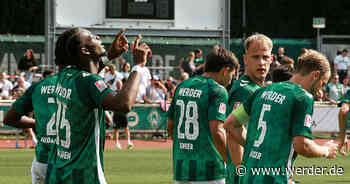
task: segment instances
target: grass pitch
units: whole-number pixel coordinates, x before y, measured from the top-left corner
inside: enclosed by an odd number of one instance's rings
[[[167,184],[173,183],[172,178],[171,149],[136,149],[134,150],[106,150],[104,155],[105,175],[109,184]],[[33,149],[4,149],[0,151],[0,184],[31,184],[31,179],[30,168],[34,153]],[[315,159],[309,159],[299,156],[296,162],[296,167],[328,167],[329,175],[320,176],[297,175],[295,178],[303,184],[311,184],[350,183],[350,156],[344,157],[339,155],[335,160],[328,160],[323,158]],[[336,166],[338,170],[343,170],[342,174],[337,176],[329,174],[334,171],[329,169]]]

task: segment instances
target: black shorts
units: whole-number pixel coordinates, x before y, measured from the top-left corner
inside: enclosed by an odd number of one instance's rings
[[[114,125],[113,123],[113,128],[121,129],[122,128],[126,128],[128,124],[127,118],[126,114],[122,114],[114,112],[113,115],[113,119]]]

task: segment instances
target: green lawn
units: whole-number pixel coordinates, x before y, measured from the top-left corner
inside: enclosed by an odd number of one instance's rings
[[[157,184],[172,183],[171,152],[169,149],[137,149],[133,150],[106,150],[104,159],[105,165],[105,175],[109,184],[117,183],[120,184]],[[8,150],[4,149],[0,151],[0,184],[30,184],[31,182],[30,168],[34,152],[33,149],[28,149]],[[317,184],[350,183],[350,156],[346,157],[338,156],[335,160],[319,159],[306,159],[302,157],[299,157],[296,162],[296,166],[305,166],[309,167],[313,166],[324,167],[328,167],[337,166],[337,168],[341,167],[345,170],[342,176],[297,176],[295,178],[303,184]]]

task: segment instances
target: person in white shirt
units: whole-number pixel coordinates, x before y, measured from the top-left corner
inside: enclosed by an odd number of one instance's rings
[[[165,86],[157,75],[154,75],[151,82],[151,85],[146,88],[146,96],[144,99],[146,104],[147,103],[157,103],[159,104],[166,99],[167,90]]]
[[[138,51],[134,50],[133,55],[135,64],[132,69],[131,72],[136,71],[140,74],[141,78],[141,79],[138,92],[136,99],[137,102],[140,103],[144,103],[144,99],[146,96],[146,89],[151,83],[151,78],[152,80],[151,74],[149,69],[145,66],[147,62],[147,57],[151,56],[152,54],[151,50],[146,43],[139,44],[139,43],[142,38],[141,34],[140,36],[139,34],[135,41],[135,45],[134,43],[135,46],[141,45],[138,47],[144,48],[144,50],[140,51]],[[148,52],[147,54],[141,53],[138,52]],[[135,59],[138,57],[143,57],[140,59]],[[137,63],[135,61],[141,61]]]
[[[346,94],[350,89],[349,82],[349,78],[344,78],[343,81],[344,94]]]
[[[105,73],[104,75],[104,79],[105,83],[109,84],[113,84],[115,80],[122,80],[124,78],[121,73],[120,73],[116,70],[116,66],[114,64],[110,64],[109,66],[108,64],[109,72]]]
[[[5,72],[1,72],[0,75],[0,91],[1,89],[0,93],[1,99],[10,99],[10,93],[13,88],[13,84],[8,80],[7,79],[7,74]]]
[[[349,71],[350,61],[348,57],[347,58],[348,52],[348,50],[347,49],[343,49],[342,53],[339,55],[335,57],[334,62],[334,68],[336,69],[339,76],[339,80],[342,81],[343,81],[344,78],[348,76]]]
[[[31,85],[31,83],[28,83],[30,82],[25,81],[24,77],[19,77],[17,80],[17,81],[14,88],[12,89],[19,88],[23,88],[24,90],[28,89]]]

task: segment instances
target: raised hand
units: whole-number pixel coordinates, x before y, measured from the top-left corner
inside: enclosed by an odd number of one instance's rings
[[[142,35],[139,34],[134,43],[133,55],[134,63],[137,64],[144,63],[145,65],[147,61],[147,57],[151,57],[152,56],[152,52],[148,45],[145,43],[141,43],[140,45],[140,40],[142,39]]]
[[[108,59],[110,60],[120,56],[122,53],[128,51],[128,49],[129,47],[127,38],[122,34],[125,32],[125,28],[122,28],[118,34],[116,36],[109,51],[108,52]]]

